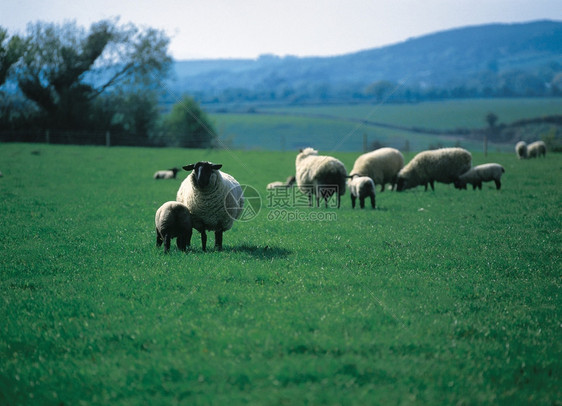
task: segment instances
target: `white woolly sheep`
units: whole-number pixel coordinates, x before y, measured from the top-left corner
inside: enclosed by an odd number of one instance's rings
[[[187,171],[192,171],[182,183],[177,193],[176,200],[186,205],[191,213],[193,228],[200,232],[203,252],[205,251],[207,239],[206,230],[215,231],[215,248],[222,251],[223,232],[232,228],[234,220],[239,218],[243,210],[244,200],[242,188],[236,179],[230,175],[219,170],[223,165],[204,161],[182,167]]]
[[[518,159],[523,159],[527,158],[528,148],[526,142],[522,141],[516,142],[515,149]]]
[[[156,244],[159,248],[164,242],[164,251],[168,252],[170,248],[171,239],[176,238],[177,247],[182,251],[186,251],[186,247],[190,246],[192,231],[191,215],[187,207],[181,203],[173,201],[168,201],[161,206],[156,212],[155,218],[156,234]]]
[[[368,176],[373,180],[376,185],[381,185],[380,191],[383,192],[386,183],[390,183],[394,189],[398,174],[404,165],[404,158],[401,152],[396,149],[385,147],[359,156],[356,160],[350,175]]]
[[[272,190],[278,188],[289,188],[293,186],[296,181],[296,180],[295,176],[291,176],[287,178],[286,182],[277,181],[269,183],[266,188],[268,190]]]
[[[177,168],[172,168],[168,170],[161,170],[154,173],[153,178],[156,179],[175,179],[176,175],[179,171],[179,169]]]
[[[458,189],[466,189],[467,182],[468,183],[472,184],[474,190],[478,187],[481,191],[483,182],[488,182],[493,180],[495,183],[497,191],[501,188],[501,179],[502,175],[505,171],[501,165],[496,163],[489,163],[476,166],[459,176],[459,177],[455,182],[455,187]]]
[[[397,190],[401,191],[421,185],[425,186],[426,192],[429,184],[434,191],[434,181],[448,184],[457,180],[459,176],[467,171],[471,168],[471,154],[467,150],[460,148],[443,148],[443,149],[424,151],[419,153],[399,172],[397,182]]]
[[[360,203],[360,207],[362,210],[365,206],[365,199],[370,196],[371,204],[372,208],[375,209],[375,183],[370,177],[366,176],[361,176],[354,174],[349,176],[348,185],[350,191],[352,206],[354,209],[356,204],[356,199],[359,198]]]
[[[542,141],[537,141],[528,145],[527,149],[528,157],[529,158],[534,158],[543,156],[544,158],[546,155],[546,146],[544,142]]]
[[[312,195],[316,195],[316,206],[320,207],[320,198],[324,199],[326,207],[328,201],[332,195],[336,195],[337,203],[337,207],[340,208],[341,196],[345,194],[346,182],[346,170],[344,164],[336,158],[329,156],[319,156],[317,151],[309,147],[300,151],[296,158],[296,179],[297,185],[301,192],[309,197],[309,205],[312,206]]]

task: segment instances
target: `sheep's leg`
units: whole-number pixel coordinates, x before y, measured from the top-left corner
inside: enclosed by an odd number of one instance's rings
[[[186,232],[186,247],[190,247],[191,243],[192,233],[193,232],[191,228]]]
[[[432,191],[434,191],[434,181],[432,180],[429,182],[431,187]]]
[[[163,241],[157,229],[156,231],[156,246],[159,247],[162,245]]]
[[[337,206],[338,210],[340,208],[341,200],[341,195],[338,193],[336,193],[337,199]]]
[[[365,205],[365,197],[360,197],[360,208],[363,209],[364,209]]]
[[[478,185],[478,189],[481,190],[482,190],[482,182],[479,182]]]
[[[207,239],[206,231],[202,229],[201,234],[202,250],[205,251],[206,251],[206,247]]]
[[[171,239],[169,234],[165,234],[167,235],[164,235],[164,252],[169,252],[171,243]]]
[[[380,192],[384,192],[385,186],[384,182],[382,185],[381,183],[381,188]]]
[[[371,201],[371,205],[373,209],[377,208],[375,206],[375,195],[373,194],[372,193],[370,197]]]
[[[215,249],[219,250],[217,251],[222,251],[223,235],[223,231],[215,231]]]
[[[351,194],[352,209],[353,208],[355,208],[356,200],[356,196],[355,196]]]
[[[178,249],[181,251],[185,252],[186,250],[186,237],[185,235],[181,235],[177,237],[177,241],[176,241]]]
[[[501,189],[501,181],[499,180],[494,180],[496,185],[496,189],[499,190]]]

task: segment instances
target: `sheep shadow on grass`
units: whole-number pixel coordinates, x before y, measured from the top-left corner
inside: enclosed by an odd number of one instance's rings
[[[262,246],[256,246],[245,244],[237,246],[233,246],[230,251],[234,253],[245,253],[256,259],[261,259],[268,260],[274,258],[283,258],[287,256],[293,252],[285,248],[277,247],[272,247],[268,245]]]

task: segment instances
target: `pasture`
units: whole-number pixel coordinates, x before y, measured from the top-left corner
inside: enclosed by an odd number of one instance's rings
[[[343,197],[341,209],[313,209],[280,203],[266,194],[265,185],[294,173],[295,152],[84,147],[35,144],[4,144],[0,145],[0,205],[2,224],[0,266],[0,404],[274,404],[558,404],[562,398],[561,206],[562,155],[550,154],[544,159],[518,161],[513,153],[473,154],[473,163],[498,162],[506,168],[501,192],[488,182],[481,191],[456,191],[452,185],[436,184],[435,191],[377,192],[377,209],[352,210],[348,191]],[[224,236],[224,252],[213,251],[214,235],[209,235],[210,251],[203,254],[198,232],[194,232],[191,251],[184,255],[173,246],[168,256],[155,247],[154,212],[164,201],[173,200],[186,171],[175,180],[152,180],[154,171],[202,160],[223,163],[223,170],[260,192],[261,205],[256,217],[238,222]],[[358,153],[334,152],[350,170]]]
[[[461,129],[479,129],[487,126],[485,118],[488,113],[493,112],[498,116],[498,123],[508,124],[518,120],[541,117],[558,114],[562,111],[562,100],[558,98],[522,98],[520,99],[474,99],[404,104],[377,104],[263,107],[256,109],[262,114],[216,113],[211,115],[222,137],[222,142],[238,149],[294,150],[311,145],[326,151],[361,151],[363,147],[363,138],[366,137],[369,144],[376,140],[384,145],[404,150],[404,146],[408,144],[411,151],[427,149],[431,145],[454,146],[460,143],[462,147],[476,151],[483,151],[482,142],[454,136],[426,134],[363,124],[348,120],[363,120],[405,127],[415,127],[442,131]],[[500,152],[512,152],[513,144],[489,143],[489,151]]]

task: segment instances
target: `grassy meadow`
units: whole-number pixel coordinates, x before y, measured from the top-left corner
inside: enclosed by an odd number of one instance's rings
[[[377,192],[377,209],[352,210],[348,192],[340,208],[311,209],[294,204],[287,206],[266,193],[265,185],[294,173],[294,152],[85,147],[36,144],[0,144],[0,203],[2,232],[0,242],[0,405],[57,405],[220,404],[294,405],[299,404],[525,404],[554,405],[562,400],[561,206],[562,155],[550,154],[544,159],[518,161],[513,153],[473,154],[473,163],[498,162],[506,168],[500,192],[489,182],[479,191],[457,191],[450,185],[436,184],[436,191]],[[224,252],[213,251],[214,235],[209,235],[210,251],[202,253],[199,234],[195,232],[187,255],[173,247],[167,256],[155,247],[154,212],[164,201],[173,200],[185,171],[176,180],[156,181],[151,178],[155,171],[200,160],[218,162],[242,183],[260,191],[261,209],[255,218],[238,222],[224,236]],[[351,169],[357,153],[334,152]]]
[[[508,124],[518,120],[541,117],[558,114],[562,111],[562,98],[523,98],[519,99],[474,99],[404,104],[375,104],[265,107],[257,109],[263,114],[254,114],[216,113],[211,115],[222,137],[222,142],[238,149],[296,150],[304,146],[314,145],[316,148],[328,151],[361,151],[363,147],[363,137],[367,138],[368,144],[374,141],[402,150],[407,142],[411,151],[427,149],[429,145],[455,146],[458,142],[467,149],[483,151],[482,142],[450,136],[415,133],[407,131],[366,125],[348,121],[350,118],[407,127],[414,127],[440,130],[471,129],[487,127],[485,116],[492,111],[498,116],[498,123]],[[513,143],[503,144],[489,143],[489,151],[513,152]],[[318,118],[313,115],[331,116],[331,118]],[[285,116],[274,115],[279,113],[288,114]]]

